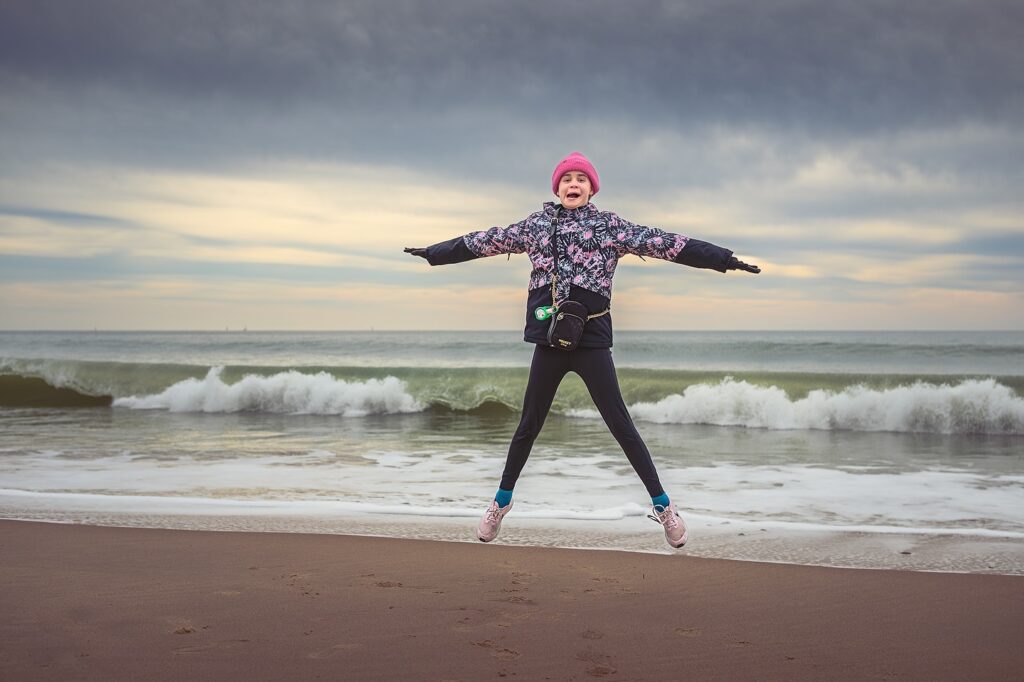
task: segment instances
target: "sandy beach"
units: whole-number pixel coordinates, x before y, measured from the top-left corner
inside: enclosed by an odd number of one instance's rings
[[[466,680],[505,678],[565,680],[608,679],[1011,679],[1024,670],[1024,634],[1019,620],[1024,604],[1024,581],[1021,577],[824,568],[605,551],[569,550],[328,535],[178,531],[0,521],[3,625],[0,677],[7,679],[391,679]]]

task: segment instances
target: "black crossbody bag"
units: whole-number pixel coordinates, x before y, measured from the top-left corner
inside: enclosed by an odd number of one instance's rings
[[[549,346],[567,351],[574,350],[579,344],[586,322],[594,318],[602,316],[610,312],[610,308],[600,313],[589,315],[586,306],[578,301],[566,300],[561,306],[557,306],[555,296],[558,274],[557,230],[559,213],[556,211],[555,217],[552,222],[551,243],[553,258],[553,272],[551,285],[552,299],[552,314],[547,336]]]

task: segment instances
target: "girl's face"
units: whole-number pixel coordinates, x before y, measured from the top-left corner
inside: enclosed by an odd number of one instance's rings
[[[571,171],[566,173],[561,177],[558,189],[558,195],[562,206],[569,209],[578,208],[588,203],[592,193],[589,177],[581,171]]]

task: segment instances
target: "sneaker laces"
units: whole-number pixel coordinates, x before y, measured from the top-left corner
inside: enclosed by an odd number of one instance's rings
[[[678,525],[678,515],[671,513],[670,509],[661,505],[657,505],[651,509],[654,514],[647,514],[648,518],[668,528],[673,528]],[[658,511],[659,507],[662,508],[660,512]]]
[[[496,502],[492,506],[487,509],[485,513],[485,519],[490,523],[494,523],[498,522],[505,507],[499,507]]]

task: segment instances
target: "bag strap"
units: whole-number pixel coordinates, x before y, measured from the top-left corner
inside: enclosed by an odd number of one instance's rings
[[[560,209],[555,208],[555,216],[552,221],[550,240],[552,250],[553,264],[553,271],[551,284],[552,306],[553,309],[557,308],[556,299],[556,286],[558,278],[557,239],[557,233],[558,221],[560,214]],[[599,313],[588,315],[586,319],[587,321],[610,313],[610,307]]]
[[[552,251],[553,263],[553,270],[551,284],[552,307],[554,310],[557,306],[556,301],[556,288],[558,276],[557,232],[560,213],[560,209],[555,207],[555,215],[552,220],[551,229],[550,242]]]

